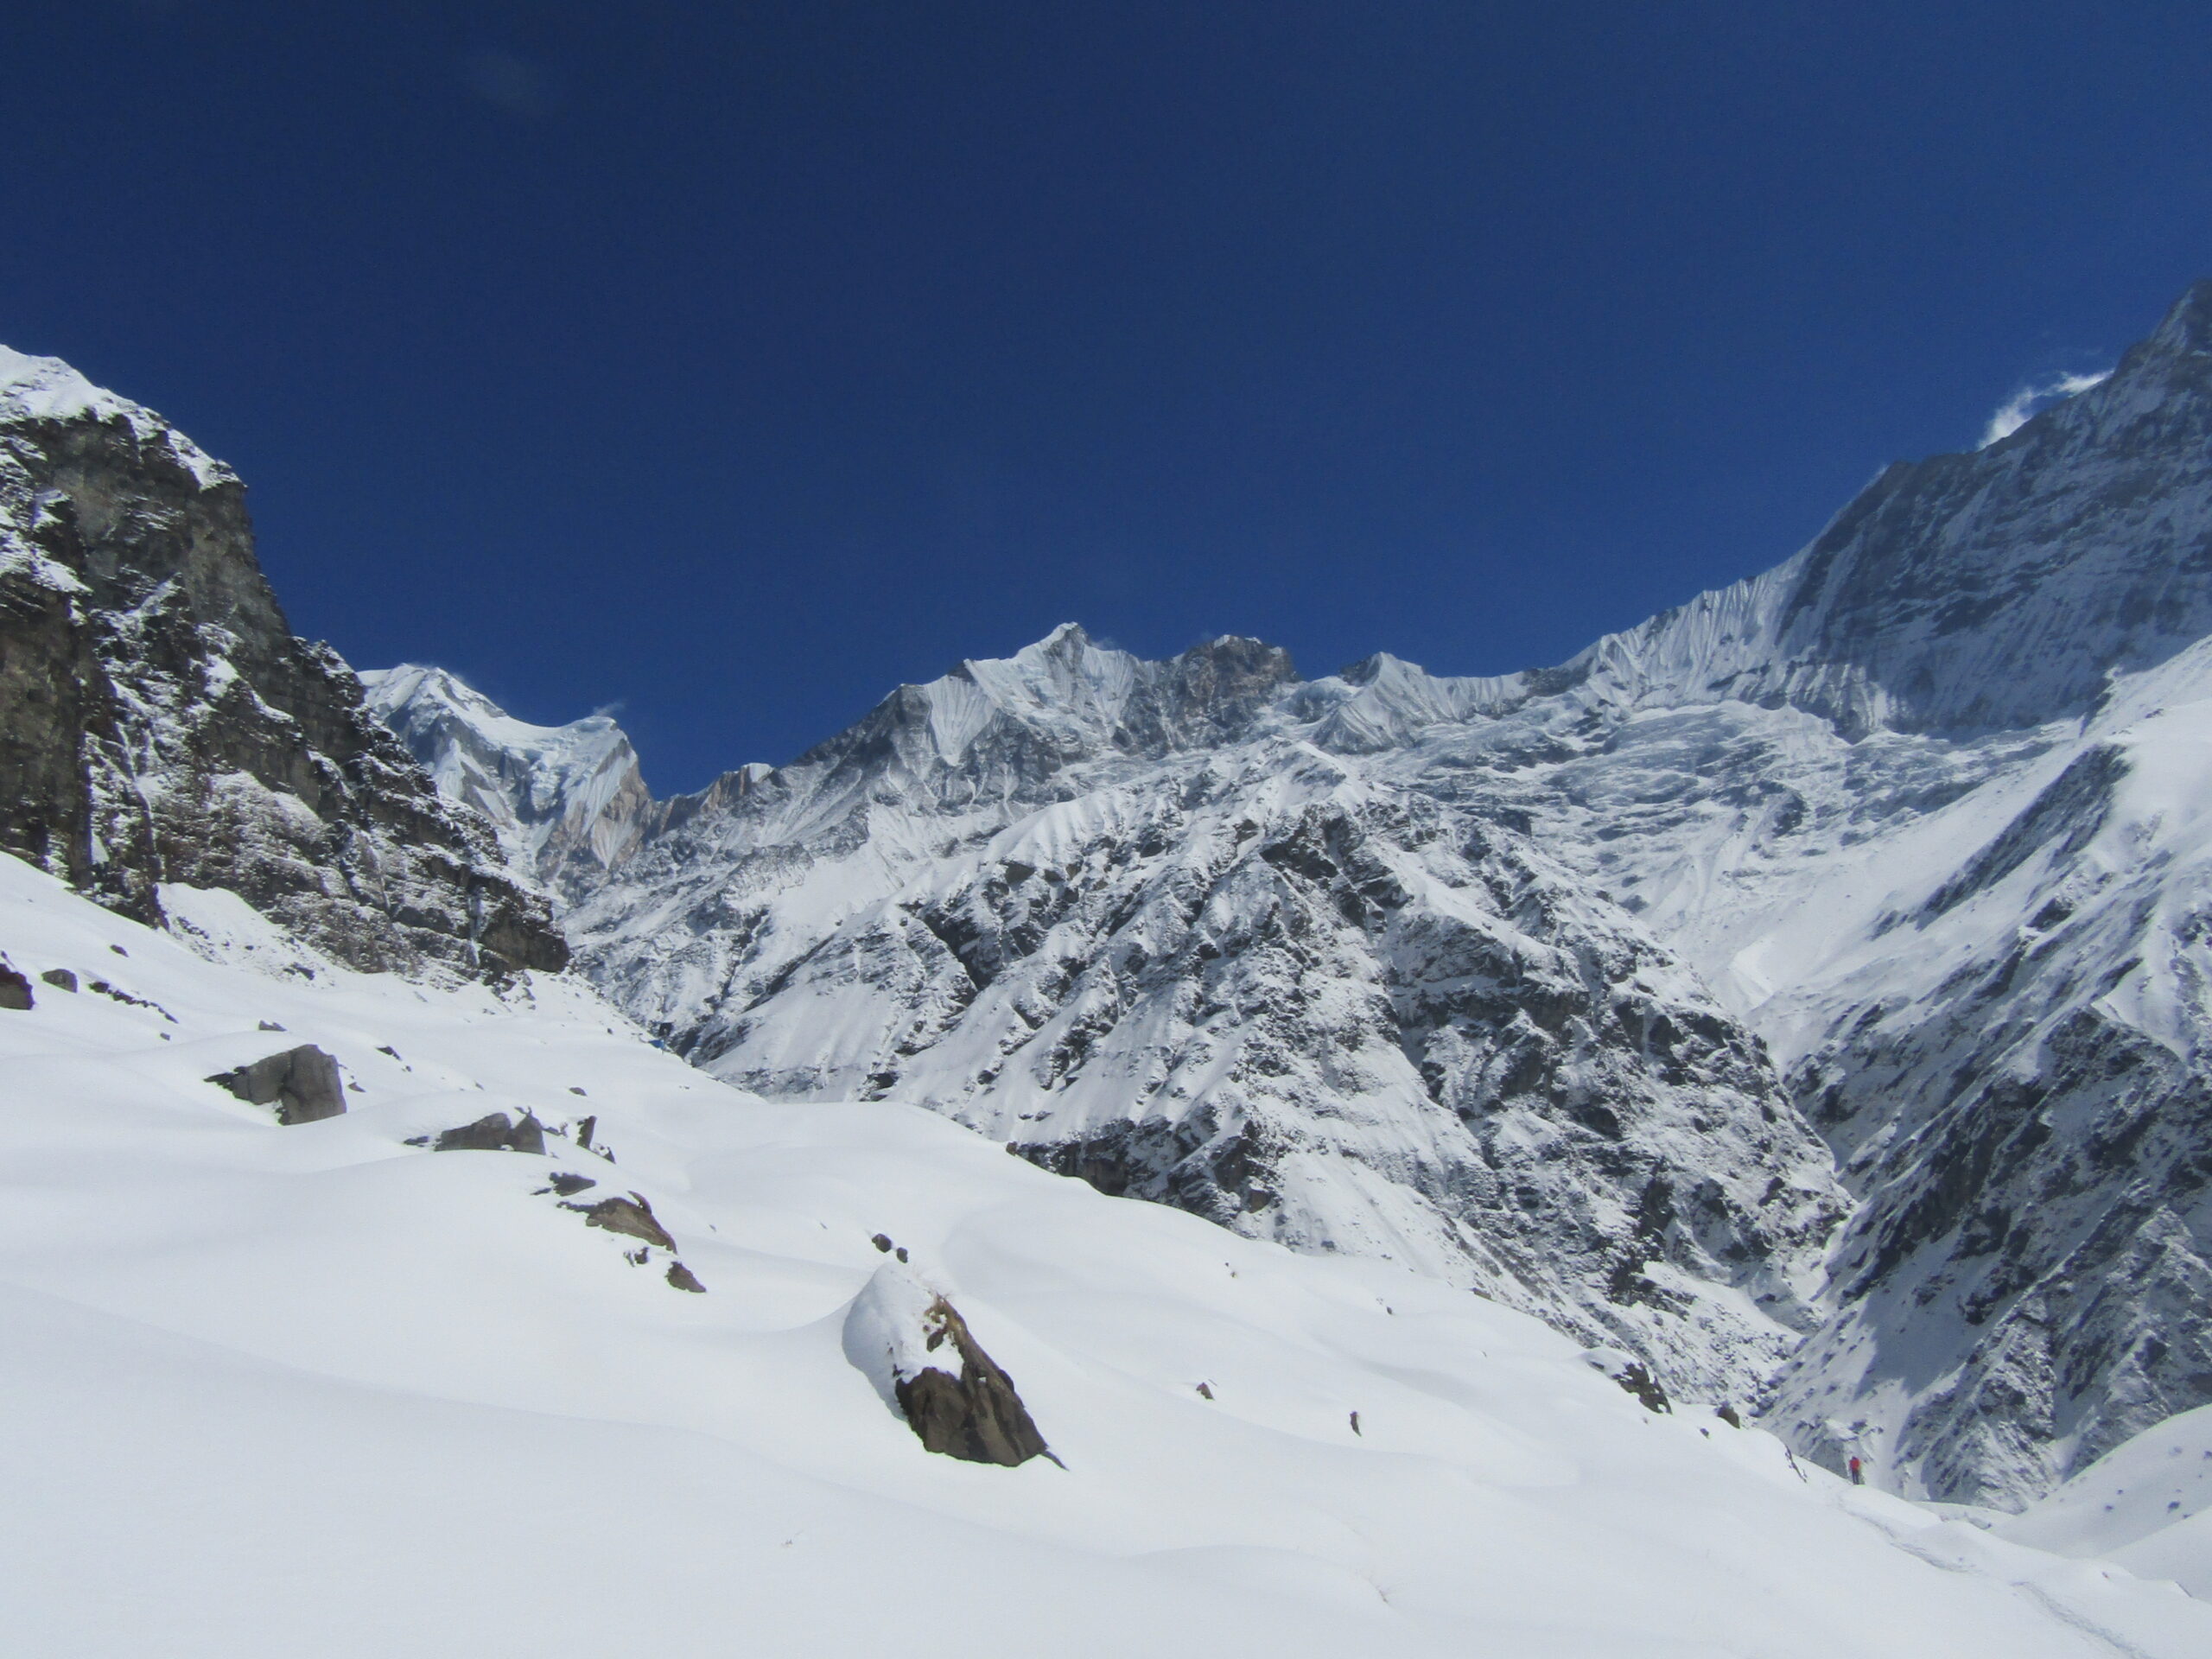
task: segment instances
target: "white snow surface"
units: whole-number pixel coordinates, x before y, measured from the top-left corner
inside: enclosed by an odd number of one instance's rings
[[[2212,1600],[2212,1406],[2178,1414],[2115,1448],[2024,1513],[1999,1522],[1996,1530],[2010,1540],[2069,1556],[2109,1558],[2145,1577],[2171,1579],[2200,1599]]]
[[[2197,1656],[2212,1649],[2212,1609],[2114,1564],[2067,1560],[1790,1464],[1776,1440],[1699,1415],[1652,1417],[1539,1323],[1382,1261],[1309,1258],[1043,1173],[934,1114],[895,1103],[768,1105],[661,1054],[573,978],[438,988],[332,968],[225,893],[165,891],[180,938],[118,919],[16,861],[0,859],[0,950],[34,980],[35,1008],[0,1014],[0,1294],[11,1339],[0,1352],[8,1628],[22,1650],[85,1656],[664,1655],[959,1655],[1582,1656]],[[960,1309],[1066,1462],[1001,1470],[928,1455],[843,1351],[855,1300],[883,1268],[877,1230],[957,1281]],[[335,1054],[350,1084],[345,1116],[287,1128],[202,1078],[306,1041]],[[664,1253],[588,1227],[545,1189],[556,1171],[648,1199],[708,1294],[671,1289]],[[552,1154],[426,1151],[406,1141],[495,1111],[535,1113]],[[80,976],[73,995],[38,978],[56,967]]]

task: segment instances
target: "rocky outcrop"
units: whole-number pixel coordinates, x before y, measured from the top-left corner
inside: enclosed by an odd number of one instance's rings
[[[675,1242],[655,1217],[649,1203],[641,1194],[632,1192],[629,1198],[612,1198],[592,1204],[566,1204],[563,1206],[583,1213],[587,1225],[639,1239],[645,1243],[671,1251],[676,1249]]]
[[[422,971],[437,964],[492,973],[563,965],[567,952],[542,899],[514,881],[486,825],[445,804],[402,746],[365,710],[360,685],[333,651],[295,639],[256,562],[242,483],[151,413],[91,386],[61,363],[0,352],[0,845],[141,920],[158,920],[161,883],[229,888],[316,948],[358,969]]]
[[[433,1139],[427,1137],[410,1144],[429,1144],[434,1151],[470,1150],[511,1151],[541,1156],[545,1153],[543,1129],[535,1116],[526,1112],[518,1122],[505,1112],[493,1112],[468,1124],[442,1131]]]
[[[882,1397],[906,1420],[926,1450],[964,1460],[1014,1466],[1051,1452],[1007,1373],[986,1353],[948,1299],[906,1265],[888,1262],[876,1271],[849,1310],[843,1328],[843,1350],[851,1363],[870,1378]]]
[[[336,1059],[318,1046],[306,1044],[208,1078],[251,1105],[276,1104],[279,1124],[295,1125],[340,1116],[346,1110],[342,1077]]]

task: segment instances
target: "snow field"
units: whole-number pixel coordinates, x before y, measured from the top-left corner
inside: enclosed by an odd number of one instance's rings
[[[1384,1262],[1305,1257],[1045,1173],[932,1113],[896,1104],[768,1106],[658,1052],[577,982],[538,977],[509,992],[413,984],[319,965],[227,894],[164,894],[213,962],[0,859],[0,951],[34,980],[35,1009],[0,1014],[0,1589],[23,1650],[87,1656],[908,1655],[1631,1656],[2194,1656],[2212,1650],[2212,1611],[2113,1566],[2065,1560],[1789,1463],[1773,1439],[1695,1415],[1652,1417],[1538,1323]],[[999,1469],[930,1456],[842,1351],[846,1309],[884,1259],[868,1241],[880,1230],[950,1294],[1067,1465]],[[308,1041],[337,1055],[353,1090],[345,1117],[283,1128],[202,1078]],[[667,1253],[587,1225],[546,1189],[556,1171],[596,1182],[572,1201],[641,1193],[709,1291],[690,1296],[664,1282]],[[404,1142],[498,1110],[537,1115],[551,1155],[429,1152]],[[79,974],[74,995],[39,982],[52,967]]]

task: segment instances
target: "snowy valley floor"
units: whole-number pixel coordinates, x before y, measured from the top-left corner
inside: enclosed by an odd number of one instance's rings
[[[1777,1441],[1693,1413],[1655,1418],[1541,1325],[1381,1262],[1303,1258],[1046,1173],[933,1115],[892,1104],[782,1108],[734,1092],[651,1047],[578,982],[540,978],[505,996],[348,974],[305,958],[229,895],[171,892],[172,912],[222,963],[87,905],[22,864],[0,858],[0,950],[34,982],[35,1008],[0,1014],[0,1596],[19,1652],[139,1659],[556,1656],[1947,1656],[2207,1655],[2212,1606],[2113,1565],[2056,1556],[1787,1462]],[[842,1352],[844,1311],[877,1264],[880,1231],[946,1287],[1064,1461],[1003,1470],[930,1456]],[[302,1042],[335,1053],[352,1084],[346,1116],[284,1128],[204,1078]],[[667,1253],[591,1227],[546,1189],[557,1171],[647,1198],[707,1294],[671,1287]],[[550,1155],[423,1150],[405,1142],[501,1110],[546,1123]],[[2075,1550],[2094,1532],[2059,1518],[2047,1542]],[[588,1113],[613,1163],[571,1138]],[[73,995],[38,980],[60,967],[84,982]]]

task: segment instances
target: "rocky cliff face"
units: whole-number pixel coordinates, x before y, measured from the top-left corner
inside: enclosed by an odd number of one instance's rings
[[[1052,1166],[1300,1246],[1396,1255],[1636,1350],[1679,1391],[1735,1392],[1773,1370],[1768,1421],[1833,1464],[1856,1451],[1901,1490],[2015,1505],[2152,1421],[2212,1399],[2212,1059],[2205,1022],[2212,794],[2212,287],[2199,287],[2109,378],[1984,451],[1891,467],[1796,558],[1598,644],[1557,670],[1448,679],[1385,655],[1312,683],[1255,641],[1224,640],[1167,664],[1141,664],[1064,630],[1027,652],[896,692],[855,728],[785,768],[733,774],[704,795],[661,804],[569,917],[582,958],[611,994],[717,1074],[788,1097],[887,1094],[925,1101]]]
[[[162,883],[229,888],[335,958],[367,969],[558,968],[567,955],[542,900],[506,875],[487,830],[446,804],[402,747],[364,709],[359,684],[334,652],[294,639],[256,563],[241,482],[155,415],[92,386],[62,363],[0,353],[0,844],[143,920],[158,916]]]

